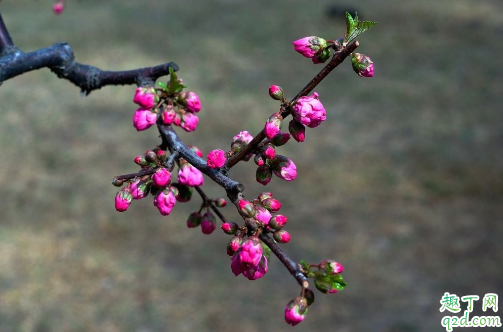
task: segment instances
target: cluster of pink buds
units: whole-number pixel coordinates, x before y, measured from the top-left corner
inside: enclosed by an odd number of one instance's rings
[[[179,126],[183,129],[188,132],[194,131],[198,125],[199,119],[195,114],[201,110],[201,104],[198,95],[193,92],[182,92],[185,87],[181,79],[178,79],[175,73],[170,71],[170,80],[167,85],[162,83],[157,83],[161,88],[155,89],[152,87],[141,87],[137,88],[133,101],[141,107],[136,110],[133,119],[133,125],[139,131],[145,130],[155,124],[159,116],[164,124],[173,124]]]

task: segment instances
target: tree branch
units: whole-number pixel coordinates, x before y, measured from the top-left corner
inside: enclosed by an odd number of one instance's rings
[[[67,43],[59,43],[49,47],[28,53],[24,53],[15,47],[1,16],[0,17],[0,83],[17,76],[31,71],[43,68],[49,68],[60,78],[68,80],[80,88],[83,93],[88,94],[92,91],[107,85],[122,85],[135,84],[139,86],[148,85],[152,85],[158,78],[169,74],[169,69],[178,70],[178,65],[173,62],[166,63],[158,66],[125,71],[104,71],[96,67],[79,63],[75,61],[72,48]]]
[[[354,52],[359,45],[358,41],[354,41],[354,42],[341,49],[340,51],[335,52],[333,57],[330,61],[290,102],[291,105],[298,99],[308,94],[334,69],[344,61],[350,54]],[[266,137],[263,129],[261,132],[257,134],[249,144],[245,148],[235,155],[229,158],[225,166],[227,171],[255,149],[260,142]],[[282,117],[285,118],[290,114],[291,110],[290,108],[282,112]]]

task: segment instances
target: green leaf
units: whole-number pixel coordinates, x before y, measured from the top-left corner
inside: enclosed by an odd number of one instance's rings
[[[344,43],[347,44],[351,43],[354,40],[361,34],[372,27],[377,24],[377,22],[369,21],[360,21],[356,12],[354,18],[346,11],[346,31],[344,39]]]
[[[167,91],[168,89],[167,85],[161,82],[156,83],[161,87]]]

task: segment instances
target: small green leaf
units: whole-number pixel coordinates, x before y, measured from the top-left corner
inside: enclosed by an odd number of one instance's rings
[[[156,83],[161,87],[166,90],[168,90],[168,89],[167,85],[161,82]]]
[[[361,34],[372,27],[377,24],[377,22],[369,21],[360,21],[356,12],[354,18],[346,11],[346,31],[344,39],[344,43],[346,44],[350,43],[354,40]]]

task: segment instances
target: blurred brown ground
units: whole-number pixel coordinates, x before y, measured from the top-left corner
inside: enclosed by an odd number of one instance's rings
[[[348,289],[332,296],[318,295],[307,319],[296,329],[346,332],[359,331],[388,332],[442,331],[439,300],[446,291],[459,295],[497,293],[502,297],[503,173],[503,67],[503,4],[500,0],[380,1],[220,0],[68,1],[67,9],[61,17],[51,14],[51,1],[3,0],[0,9],[18,47],[27,52],[65,40],[73,47],[78,61],[109,69],[128,69],[175,61],[181,66],[180,77],[203,98],[200,127],[194,134],[181,133],[187,144],[196,144],[203,150],[228,147],[231,136],[244,129],[256,134],[277,105],[266,95],[269,84],[280,84],[291,98],[320,68],[292,51],[291,41],[311,34],[335,39],[344,32],[343,16],[327,17],[327,7],[349,5],[358,9],[362,18],[381,22],[362,37],[360,51],[373,57],[377,75],[371,79],[358,79],[347,62],[317,88],[329,117],[317,130],[308,130],[305,144],[290,143],[279,151],[295,160],[300,177],[290,184],[276,179],[268,186],[283,203],[293,240],[283,248],[294,258],[315,262],[328,257],[344,263]],[[267,276],[254,282],[232,276],[224,249],[229,237],[217,231],[211,237],[185,227],[186,216],[198,207],[198,200],[177,206],[170,217],[161,218],[149,199],[134,203],[127,213],[116,213],[112,204],[116,189],[109,184],[114,175],[135,171],[134,156],[159,143],[155,129],[137,133],[131,124],[134,87],[104,88],[83,99],[75,87],[44,69],[3,83],[0,94],[0,331],[291,331],[282,318],[285,304],[299,292],[297,284],[274,258]],[[234,168],[231,175],[245,184],[251,198],[263,189],[254,182],[254,166],[251,162]],[[222,190],[208,181],[205,188],[213,196],[223,195]],[[228,217],[238,219],[234,210],[226,208]]]

